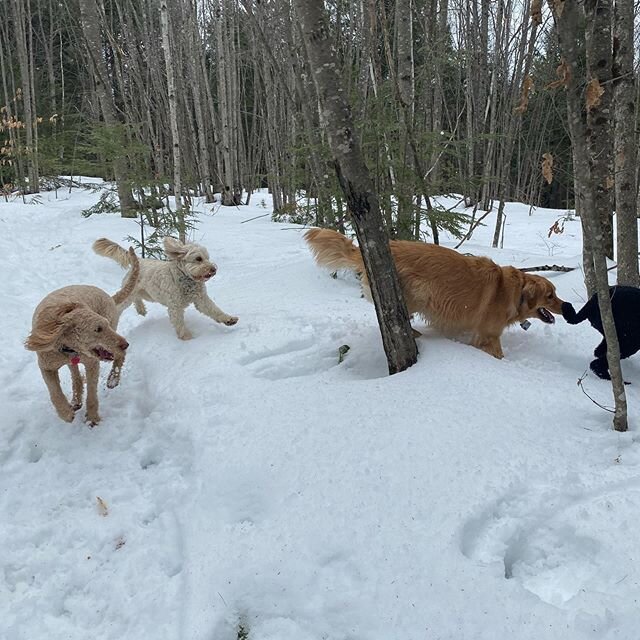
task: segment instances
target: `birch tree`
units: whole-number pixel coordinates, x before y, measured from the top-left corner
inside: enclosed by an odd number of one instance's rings
[[[180,134],[178,124],[177,101],[175,75],[170,35],[169,14],[167,0],[160,0],[160,19],[162,34],[162,46],[166,70],[169,106],[169,115],[171,128],[172,142],[173,172],[175,202],[181,221],[179,231],[179,241],[185,242],[186,233],[182,210],[182,187],[181,164]]]
[[[114,131],[119,123],[107,66],[103,53],[102,37],[101,32],[102,17],[99,13],[96,0],[79,0],[81,24],[85,40],[88,57],[102,114],[105,124]],[[136,217],[135,203],[127,177],[126,157],[118,154],[113,161],[113,165],[122,217]]]

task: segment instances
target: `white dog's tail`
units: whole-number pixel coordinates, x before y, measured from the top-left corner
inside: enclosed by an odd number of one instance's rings
[[[130,253],[118,244],[106,238],[100,238],[94,242],[93,247],[94,252],[102,256],[107,257],[115,261],[122,267],[127,269],[133,265],[132,261],[130,257]]]
[[[334,230],[314,228],[308,231],[304,236],[318,265],[334,270],[341,269],[347,269],[359,272],[364,272],[363,258],[360,251],[350,239]]]

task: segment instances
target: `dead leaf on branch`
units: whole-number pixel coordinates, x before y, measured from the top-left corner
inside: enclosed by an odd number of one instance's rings
[[[613,176],[610,175],[606,177],[605,184],[605,188],[608,190],[612,189],[615,185],[615,181]]]
[[[100,497],[96,497],[97,505],[98,512],[100,516],[104,517],[108,516],[109,512],[108,506],[107,505]]]
[[[550,228],[548,233],[548,237],[550,238],[552,234],[562,234],[564,231],[564,222],[558,221],[558,220],[554,222],[554,223]]]
[[[551,153],[546,153],[542,155],[543,159],[541,167],[543,176],[549,185],[553,182],[553,165],[554,161],[553,157]]]
[[[594,78],[587,84],[586,91],[586,105],[588,110],[598,106],[600,104],[602,95],[604,94],[604,89],[599,82],[598,78]]]
[[[563,58],[561,62],[556,69],[556,73],[558,80],[552,82],[545,87],[548,89],[553,89],[561,87],[561,86],[568,87],[571,79],[571,70],[569,66]]]
[[[552,9],[554,12],[556,17],[559,18],[561,17],[564,9],[565,4],[565,0],[553,0],[549,3],[552,5]]]
[[[522,115],[526,110],[528,106],[529,99],[529,95],[531,91],[534,87],[534,80],[528,75],[524,78],[520,96],[520,101],[518,105],[514,110],[515,113]]]
[[[530,13],[531,17],[533,23],[537,25],[542,25],[542,0],[533,0]]]

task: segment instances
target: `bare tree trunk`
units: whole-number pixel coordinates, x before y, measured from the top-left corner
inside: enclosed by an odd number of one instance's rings
[[[636,178],[634,162],[637,139],[635,132],[635,98],[633,82],[634,46],[634,9],[632,0],[616,0],[614,11],[613,82],[614,124],[614,165],[617,238],[617,280],[619,284],[638,286],[640,283],[638,261],[638,223],[636,203]]]
[[[223,182],[222,187],[222,204],[226,206],[233,206],[233,192],[234,180],[231,150],[231,115],[229,110],[228,95],[229,88],[228,83],[229,74],[227,68],[231,61],[227,59],[228,49],[224,42],[229,36],[225,11],[224,0],[215,0],[216,5],[215,26],[217,61],[218,103],[221,126],[222,160],[223,164],[222,169]]]
[[[397,93],[402,106],[401,111],[406,131],[412,131],[414,120],[414,100],[415,96],[413,42],[412,0],[396,0],[395,23],[395,32],[397,75]],[[402,239],[413,239],[415,226],[414,217],[416,213],[413,207],[413,190],[406,180],[399,192],[395,193],[398,205],[397,216],[397,238]],[[415,169],[413,165],[412,156],[408,140],[404,139],[404,152],[408,169],[407,173],[413,173]]]
[[[103,48],[100,27],[102,23],[99,14],[96,0],[79,0],[81,22],[95,82],[96,91],[104,120],[107,126],[115,128],[118,123],[111,84],[109,80],[107,66],[103,54]],[[113,164],[122,217],[137,217],[135,203],[127,177],[127,164],[125,158],[121,156],[114,159]]]
[[[189,47],[189,58],[187,62],[192,80],[189,84],[193,94],[193,104],[197,127],[198,149],[198,169],[206,202],[213,202],[213,197],[211,182],[209,152],[207,144],[206,127],[204,115],[201,85],[206,79],[202,77],[201,70],[200,56],[204,54],[200,42],[197,23],[197,4],[192,5],[188,7],[189,17],[189,33],[188,37]]]
[[[405,370],[417,361],[417,349],[389,245],[377,199],[355,132],[352,114],[338,75],[335,48],[330,38],[328,22],[323,6],[314,0],[294,0],[294,5],[302,27],[304,41],[321,108],[321,119],[328,136],[335,162],[337,175],[348,202],[370,284],[373,301],[376,309],[390,374]]]
[[[167,0],[160,0],[160,19],[162,34],[162,45],[165,61],[168,91],[169,109],[169,114],[172,138],[173,173],[174,181],[174,192],[176,208],[179,213],[179,241],[186,242],[186,231],[182,212],[181,154],[177,110],[177,100],[172,52],[170,40],[169,15],[167,4]]]
[[[25,22],[27,18],[24,0],[13,0],[15,33],[21,82],[23,110],[23,125],[25,129],[26,141],[26,152],[29,183],[27,193],[39,193],[39,179],[37,167],[37,144],[35,103],[32,82],[32,66],[30,62],[29,49],[27,43],[27,29]],[[29,35],[31,35],[31,26],[29,22]]]
[[[595,205],[601,219],[605,254],[610,260],[614,258],[613,223],[613,171],[612,104],[611,76],[612,70],[612,41],[611,0],[585,0],[584,5],[586,20],[585,32],[587,67],[587,110],[588,146],[591,157],[591,178],[595,187]]]
[[[578,0],[566,0],[562,4],[562,8],[558,13],[554,0],[548,0],[555,20],[560,47],[568,72],[565,76],[565,84],[567,91],[568,119],[574,153],[574,177],[576,184],[576,198],[579,202],[579,209],[583,218],[585,231],[591,246],[595,276],[596,289],[607,347],[607,358],[611,375],[615,403],[614,428],[618,431],[627,431],[627,404],[620,363],[620,350],[611,308],[602,223],[596,205],[595,190],[591,175],[592,158],[587,144],[588,136],[587,126],[585,121],[580,60],[576,35],[581,24]]]

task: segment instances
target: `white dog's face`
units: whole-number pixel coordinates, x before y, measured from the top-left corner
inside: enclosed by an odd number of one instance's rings
[[[193,243],[182,243],[176,239],[167,237],[164,241],[165,252],[169,260],[173,260],[180,263],[180,268],[188,274],[194,281],[206,282],[217,273],[217,266],[210,260],[208,252],[203,246]]]

